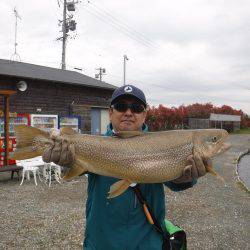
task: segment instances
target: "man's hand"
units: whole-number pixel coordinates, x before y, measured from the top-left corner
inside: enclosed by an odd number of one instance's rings
[[[172,181],[177,184],[180,183],[184,183],[191,182],[196,179],[205,175],[207,171],[206,172],[206,167],[211,164],[211,159],[207,158],[201,158],[200,156],[196,155],[192,155],[188,157],[188,159],[187,166],[184,168],[182,176]]]
[[[56,164],[63,166],[68,167],[72,166],[75,159],[75,150],[74,145],[69,143],[66,139],[62,139],[61,135],[60,134],[60,130],[56,130],[54,129],[50,131],[50,135],[51,143],[49,147],[47,147],[42,156],[44,162],[53,162]]]

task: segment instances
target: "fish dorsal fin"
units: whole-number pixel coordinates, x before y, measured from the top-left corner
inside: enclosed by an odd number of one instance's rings
[[[115,136],[122,138],[129,138],[142,135],[144,133],[141,131],[119,131],[121,132],[117,132],[116,131]]]
[[[61,135],[73,135],[78,134],[76,131],[69,127],[63,127],[60,129]]]

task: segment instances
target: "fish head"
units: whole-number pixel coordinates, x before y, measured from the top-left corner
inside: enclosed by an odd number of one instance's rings
[[[209,129],[205,130],[201,130],[197,132],[195,142],[196,140],[195,146],[195,150],[206,157],[212,157],[220,154],[224,152],[230,148],[230,143],[227,143],[226,141],[229,135],[227,131],[223,129]]]

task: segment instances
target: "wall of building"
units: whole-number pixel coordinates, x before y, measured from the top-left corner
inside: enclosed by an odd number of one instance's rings
[[[11,96],[10,101],[10,112],[37,114],[52,114],[68,116],[69,115],[80,115],[82,119],[82,126],[81,130],[85,133],[90,131],[90,123],[91,119],[90,115],[92,106],[107,107],[109,106],[109,101],[112,94],[113,90],[109,90],[66,84],[32,80],[20,78],[16,78],[0,77],[0,89],[16,89],[16,83],[23,79],[27,82],[28,86],[27,90],[23,92],[17,91],[16,95]],[[0,103],[2,107],[2,100],[0,97]]]
[[[193,118],[188,118],[188,125],[190,129],[206,129],[210,127],[210,124],[209,119],[205,119]]]
[[[240,122],[224,121],[210,121],[210,119],[189,118],[188,118],[188,121],[189,129],[205,129],[212,128],[225,129],[229,132],[235,131],[239,129],[240,129]]]

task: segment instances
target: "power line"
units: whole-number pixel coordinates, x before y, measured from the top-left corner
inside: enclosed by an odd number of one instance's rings
[[[112,14],[105,10],[100,8],[96,5],[91,3],[89,3],[88,7],[93,8],[91,9],[95,11],[98,13],[104,17],[105,17],[111,21],[112,22],[118,25],[120,28],[125,30],[131,34],[132,34],[154,48],[157,48],[154,43],[154,42],[149,39],[143,34],[134,29],[125,23],[121,21],[112,15]]]
[[[149,39],[143,34],[141,32],[137,32],[137,31],[115,17],[107,11],[102,8],[99,7],[94,4],[88,4],[88,9],[85,9],[87,12],[93,15],[99,19],[112,26],[117,30],[127,36],[139,43],[151,49],[156,50],[160,48],[160,46],[156,43]],[[176,58],[176,53],[169,49],[167,51],[174,55],[171,59],[183,65],[187,69],[194,69],[193,67],[187,66],[183,63],[183,61]],[[207,71],[207,68],[201,67],[198,65],[194,67],[201,69],[203,71]],[[201,75],[201,73],[196,70],[195,72],[188,72],[192,74]],[[237,85],[237,83],[235,82],[230,81],[229,83],[231,83]],[[225,82],[225,80],[222,81]]]
[[[110,20],[106,18],[107,17],[100,14],[100,13],[94,10],[90,9],[85,9],[85,11],[93,15],[104,22],[110,25],[117,30],[127,36],[139,43],[151,49],[153,49],[152,46],[145,41],[135,35],[127,30],[123,28],[121,28],[121,26]]]
[[[112,23],[116,25],[122,30],[129,33],[147,44],[151,49],[158,50],[162,51],[159,44],[146,37],[146,35],[141,32],[139,32],[120,20],[112,15],[112,14],[104,9],[97,6],[97,5],[90,3],[86,6],[93,9],[92,10],[93,12],[94,10],[96,14],[101,16],[106,19],[109,23],[110,25]],[[172,53],[176,58],[176,56],[175,52],[172,51],[172,49],[168,49],[168,52]],[[175,58],[171,58],[171,59],[183,64],[183,61],[177,61],[179,60]]]
[[[154,50],[159,50],[161,46],[150,39],[146,37],[146,35],[141,32],[139,32],[117,18],[115,17],[108,11],[103,8],[101,8],[94,3],[92,3],[88,1],[88,7],[92,8],[92,11],[95,11],[95,15],[99,15],[107,21],[106,23],[108,23],[113,26],[115,25],[117,26],[119,31],[126,35],[127,35],[134,40],[138,41],[139,38],[140,42],[138,43],[142,43],[145,46]],[[174,56],[170,59],[185,67],[185,68],[189,70],[190,70],[191,68],[192,72],[189,71],[189,74],[197,75],[201,75],[202,73],[203,72],[198,72],[197,69],[198,68],[202,71],[204,71],[209,72],[207,68],[201,67],[198,65],[195,66],[195,72],[193,72],[194,68],[194,67],[187,66],[183,61],[184,58],[180,59],[176,58],[176,53],[172,49],[168,49],[168,53],[170,53]],[[231,82],[229,83],[236,84],[238,83]]]
[[[84,10],[88,11],[87,12],[95,16],[99,19],[112,26],[117,30],[127,36],[139,43],[151,49],[151,50],[160,51],[162,52],[162,49],[160,49],[160,45],[147,38],[143,33],[143,35],[139,32],[129,26],[115,17],[105,10],[100,8],[95,5],[96,6],[92,6],[89,4],[85,6],[89,8]],[[168,53],[170,53],[174,56],[170,58],[172,61],[176,61],[177,63],[182,65],[189,70],[193,70],[195,68],[188,66],[188,67],[184,64],[183,60],[184,59],[180,60],[176,58],[176,53],[174,52],[170,49],[168,49]],[[204,69],[198,66],[195,66],[202,70],[204,70]],[[195,71],[196,75],[198,73],[197,70]],[[194,74],[194,72],[191,73]]]

